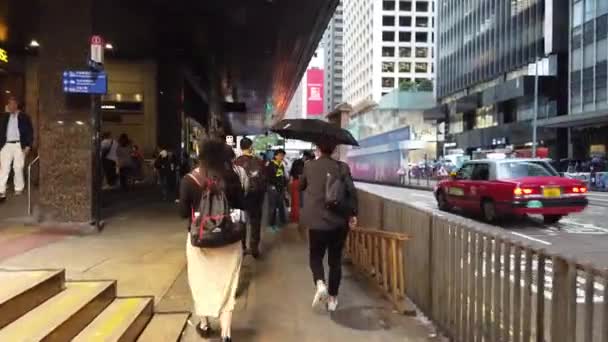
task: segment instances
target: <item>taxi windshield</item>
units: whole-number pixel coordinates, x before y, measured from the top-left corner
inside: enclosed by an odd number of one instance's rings
[[[528,177],[543,177],[560,176],[548,163],[540,161],[514,161],[510,162],[499,163],[497,166],[497,175],[499,179],[514,179]]]

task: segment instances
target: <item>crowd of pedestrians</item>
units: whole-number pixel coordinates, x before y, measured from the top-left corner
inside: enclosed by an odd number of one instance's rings
[[[357,224],[357,202],[356,193],[348,165],[331,157],[336,148],[335,144],[318,142],[318,158],[308,151],[298,160],[294,162],[289,173],[284,163],[285,151],[280,149],[274,151],[272,159],[265,161],[253,152],[253,141],[245,137],[240,143],[241,154],[237,159],[231,147],[222,141],[206,140],[201,145],[198,165],[181,179],[179,200],[181,216],[188,219],[188,236],[186,244],[188,268],[188,279],[194,303],[195,313],[201,319],[195,330],[205,339],[213,334],[209,318],[219,318],[222,342],[232,341],[231,332],[232,315],[243,257],[249,254],[257,259],[261,256],[260,246],[264,203],[267,203],[267,224],[271,232],[278,233],[287,225],[287,207],[291,206],[291,220],[309,229],[309,248],[310,266],[314,288],[312,306],[335,312],[338,305],[338,295],[342,273],[341,268],[342,256],[349,229]],[[328,254],[329,273],[326,277],[323,259]],[[298,214],[301,206],[302,214],[293,215],[294,209]]]

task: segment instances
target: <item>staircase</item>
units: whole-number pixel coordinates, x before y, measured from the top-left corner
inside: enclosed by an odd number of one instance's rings
[[[190,313],[154,313],[153,297],[116,297],[116,281],[65,281],[65,270],[0,270],[0,341],[85,341],[89,342],[98,341],[179,341]]]

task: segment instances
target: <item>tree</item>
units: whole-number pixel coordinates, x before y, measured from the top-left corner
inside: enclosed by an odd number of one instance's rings
[[[409,80],[404,80],[406,81],[402,81],[399,85],[399,90],[404,91],[415,91],[416,85],[415,83]]]
[[[418,83],[416,87],[417,89],[417,91],[433,91],[433,84],[431,80],[425,79]]]
[[[266,135],[261,135],[255,138],[254,140],[254,144],[253,146],[255,151],[266,151],[268,146],[274,146],[279,145],[280,141],[279,136],[273,133],[269,133]]]

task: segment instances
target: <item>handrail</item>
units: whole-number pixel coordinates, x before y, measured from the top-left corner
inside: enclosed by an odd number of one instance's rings
[[[31,170],[33,166],[34,165],[39,162],[39,156],[36,156],[28,165],[27,171],[28,173],[28,183],[27,192],[28,190],[27,197],[27,214],[28,216],[32,214],[31,192]]]

